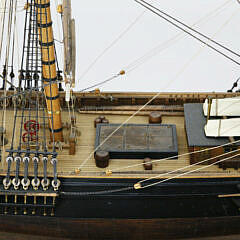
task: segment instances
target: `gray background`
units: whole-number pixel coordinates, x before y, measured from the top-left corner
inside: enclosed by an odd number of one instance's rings
[[[185,34],[182,39],[171,45],[171,47],[152,58],[125,76],[117,79],[100,88],[104,90],[129,91],[224,91],[231,88],[233,81],[239,77],[239,66],[224,58],[211,50],[207,48],[202,49],[201,53],[189,64],[185,71],[176,78],[175,77],[192,56],[197,53],[203,45]],[[144,9],[132,0],[84,0],[73,0],[73,14],[77,23],[78,48],[77,53],[78,62],[77,63],[79,77],[99,53],[113,41],[126,26],[134,20]],[[108,78],[136,59],[141,56],[154,47],[159,45],[179,32],[178,30],[150,12],[146,12],[128,33],[112,48],[106,53],[79,83],[80,88],[85,87]],[[239,52],[240,48],[240,30],[239,26],[240,18],[240,4],[233,0],[225,9],[216,16],[209,19],[209,21],[195,28],[212,37],[230,17],[235,14],[229,23],[219,32],[213,38],[222,43]],[[217,0],[154,0],[154,5],[159,7],[164,10],[187,23],[192,24],[227,1]],[[174,79],[170,85],[167,84]]]
[[[73,16],[76,20],[77,32],[77,90],[84,88],[109,78],[155,47],[159,46],[180,32],[180,31],[152,13],[147,11],[142,16],[132,28],[110,49],[106,52],[86,74],[86,70],[96,57],[116,39],[144,10],[142,6],[138,5],[134,0],[72,0]],[[104,91],[188,91],[226,91],[239,76],[239,66],[205,47],[201,43],[184,34],[181,39],[172,43],[168,48],[161,52],[154,50],[153,57],[149,58],[130,72],[126,68],[126,75],[116,79],[99,88]],[[234,50],[240,53],[240,4],[235,0],[153,0],[154,5],[164,10],[190,25],[202,18],[206,19],[195,28],[208,35]],[[60,19],[56,17],[57,13],[53,12],[55,38],[61,40]],[[226,2],[230,3],[219,12],[208,19],[203,17]],[[18,12],[18,29],[22,28],[24,13]],[[52,0],[52,11],[60,0]],[[59,59],[62,59],[62,52],[57,42]],[[19,0],[19,5],[23,5],[24,1]],[[21,34],[18,42],[21,43]],[[18,51],[21,52],[21,44]]]

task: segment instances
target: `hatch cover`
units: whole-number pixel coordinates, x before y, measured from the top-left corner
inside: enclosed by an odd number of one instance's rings
[[[176,127],[175,125],[156,124],[125,124],[119,129],[105,142],[97,149],[100,150],[108,151],[111,159],[136,159],[148,157],[155,159],[174,156],[178,155],[178,153]],[[97,124],[96,134],[95,149],[113,132],[121,125],[118,124]]]

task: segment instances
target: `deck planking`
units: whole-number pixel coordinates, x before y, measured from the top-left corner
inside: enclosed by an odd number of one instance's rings
[[[189,166],[189,156],[181,156],[177,159],[155,161],[153,167],[153,171],[145,171],[142,164],[144,160],[140,159],[118,159],[110,160],[109,168],[103,169],[96,168],[95,161],[93,156],[95,140],[96,130],[94,127],[94,120],[98,115],[91,113],[76,113],[77,121],[77,127],[81,134],[77,140],[76,154],[70,156],[68,153],[68,149],[64,149],[58,153],[58,175],[64,177],[103,177],[144,178],[159,175],[159,178],[173,176],[184,173],[191,170],[196,170],[203,165],[193,166]],[[186,135],[184,125],[184,116],[163,116],[162,121],[163,124],[175,124],[177,129],[179,156],[188,152]],[[210,166],[203,170],[200,170],[184,176],[185,177],[199,177],[210,176],[214,177],[229,176],[239,176],[239,171],[232,169],[223,170],[216,166]],[[13,110],[8,110],[6,113],[6,121],[5,125],[6,129],[6,137],[9,142],[3,149],[2,154],[2,158],[0,174],[5,174],[7,165],[5,160],[7,155],[4,151],[10,147],[13,125]],[[127,120],[130,116],[122,115],[104,115],[111,123],[122,123]],[[144,124],[148,124],[148,116],[135,116],[127,123]],[[62,118],[63,123],[69,122],[69,117],[68,112],[63,111]],[[48,167],[48,175],[52,177],[52,167],[49,160]],[[41,162],[39,165],[39,175],[43,176],[43,166]],[[33,176],[33,164],[30,162],[29,169],[29,174]],[[69,134],[69,130],[64,129],[64,138],[66,139]],[[75,171],[87,160],[86,164],[81,167],[81,171],[77,173]],[[11,174],[14,175],[15,171],[15,165],[13,162]],[[112,171],[112,175],[107,177],[105,173],[108,170]],[[20,171],[20,175],[23,175],[23,164],[21,164]],[[18,130],[20,129],[20,120],[16,124]],[[17,132],[17,139],[19,139],[19,130]],[[47,141],[49,141],[49,134],[47,134]],[[177,171],[169,174],[167,172]],[[186,167],[186,169],[180,169]]]

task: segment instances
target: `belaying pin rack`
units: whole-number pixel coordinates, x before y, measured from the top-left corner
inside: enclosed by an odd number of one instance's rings
[[[16,215],[45,216],[49,216],[53,217],[55,214],[56,197],[57,198],[59,194],[50,190],[45,191],[41,190],[36,191],[32,189],[27,191],[19,190],[15,190],[12,186],[10,190],[4,190],[1,186],[0,191],[0,214],[9,215]]]

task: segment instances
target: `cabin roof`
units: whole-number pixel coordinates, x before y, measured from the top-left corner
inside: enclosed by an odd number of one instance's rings
[[[201,103],[191,103],[187,104],[184,104],[184,108],[185,124],[186,131],[188,144],[191,148],[196,146],[201,147],[211,147],[229,143],[229,138],[224,138],[206,137],[204,130],[204,127],[206,123],[206,118],[203,113],[203,104]]]

